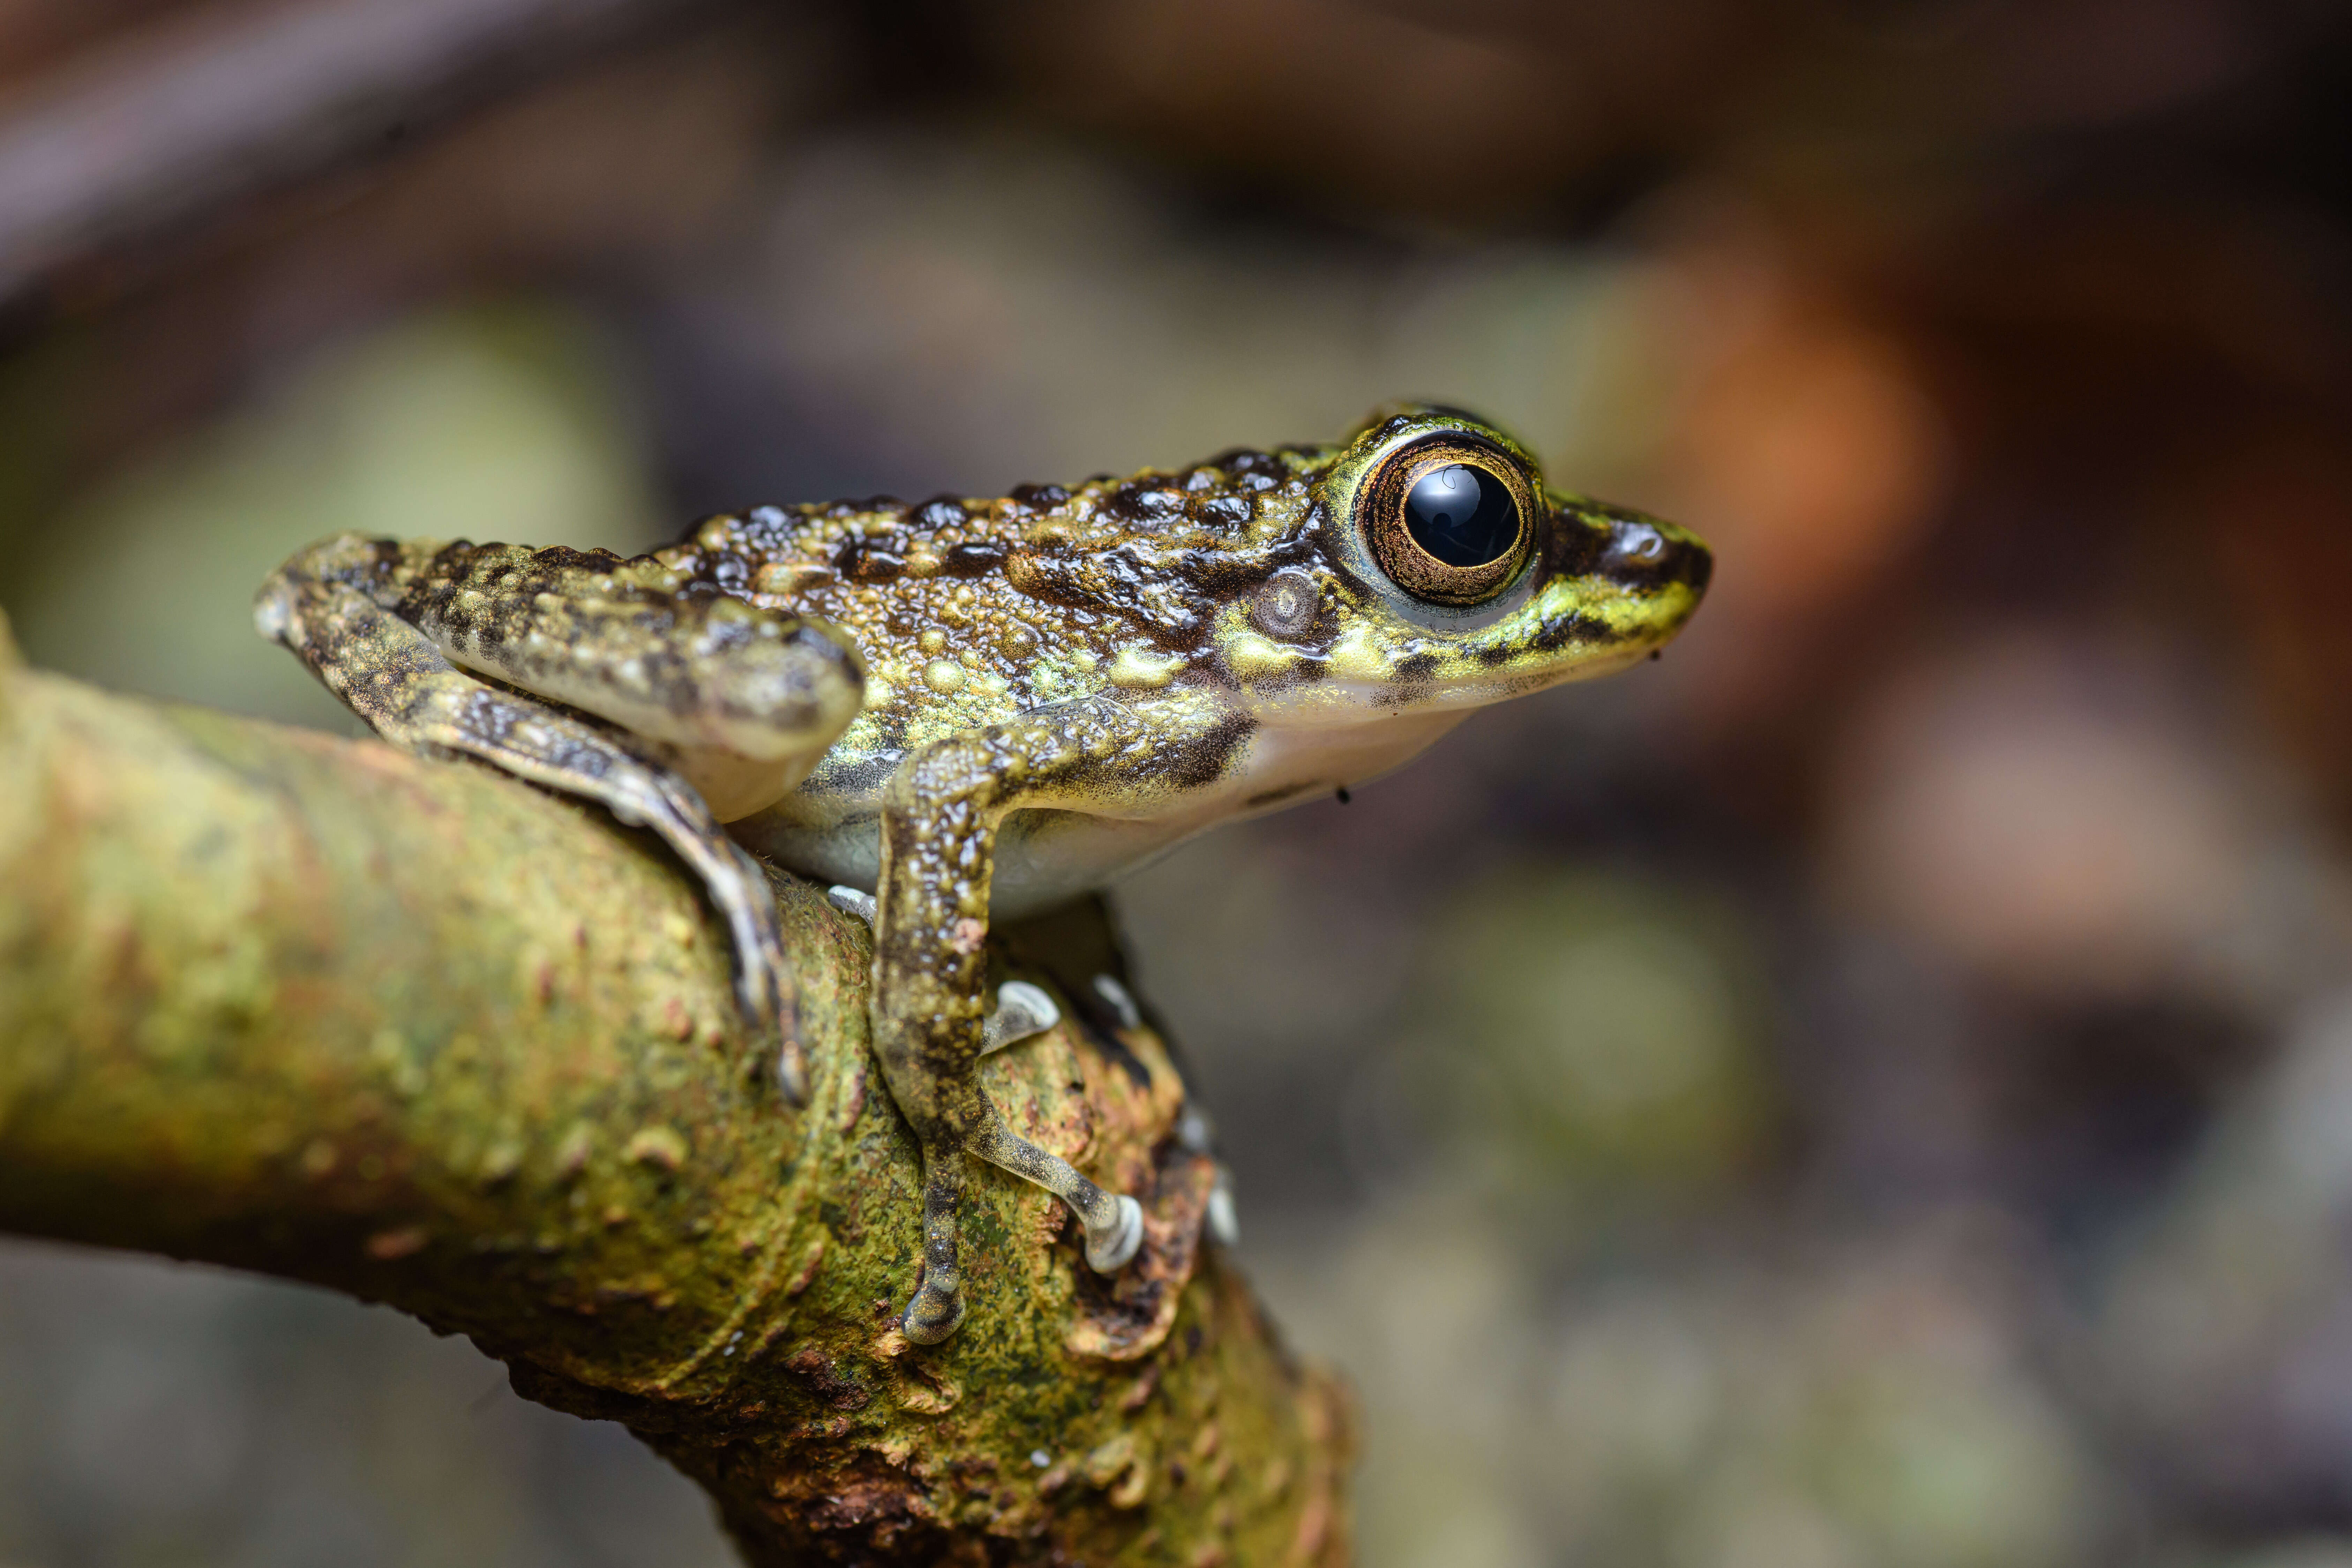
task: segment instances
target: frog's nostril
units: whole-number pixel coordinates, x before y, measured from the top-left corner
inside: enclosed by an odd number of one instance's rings
[[[1627,587],[1648,587],[1677,583],[1703,589],[1711,573],[1711,553],[1705,545],[1679,531],[1634,517],[1613,520],[1601,553],[1601,570]]]
[[[1607,551],[1612,566],[1650,567],[1663,563],[1668,544],[1661,531],[1650,523],[1635,521],[1623,521],[1616,524]]]

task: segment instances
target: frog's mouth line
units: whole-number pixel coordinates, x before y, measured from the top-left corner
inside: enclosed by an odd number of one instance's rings
[[[1237,683],[1253,692],[1253,707],[1276,722],[1343,723],[1349,714],[1466,709],[1621,669],[1675,637],[1703,597],[1703,586],[1671,579],[1659,587],[1629,590],[1610,577],[1590,574],[1530,586],[1514,611],[1465,637],[1409,625],[1371,668],[1364,668],[1361,651],[1344,665],[1334,648],[1294,650],[1293,661],[1281,673]],[[1358,614],[1380,615],[1381,605],[1359,602]],[[1703,545],[1693,560],[1706,562]]]

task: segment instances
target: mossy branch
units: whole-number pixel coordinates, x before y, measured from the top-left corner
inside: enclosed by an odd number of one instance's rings
[[[1009,1176],[978,1175],[966,1227],[970,1322],[944,1346],[909,1347],[893,1326],[919,1266],[919,1160],[866,1050],[866,932],[798,881],[779,882],[814,1068],[812,1105],[793,1110],[734,1023],[725,951],[693,887],[656,845],[593,812],[478,768],[208,712],[135,702],[22,668],[0,638],[0,1229],[247,1267],[393,1304],[507,1361],[519,1391],[562,1410],[621,1420],[710,1493],[749,1563],[1335,1563],[1343,1560],[1344,1407],[1330,1382],[1288,1360],[1231,1267],[1199,1238],[1211,1168],[1172,1135],[1182,1091],[1159,1042],[1144,1030],[1095,1039],[1075,1021],[990,1059],[990,1089],[1024,1133],[1148,1203],[1146,1253],[1115,1282],[1090,1274],[1058,1203]],[[1069,996],[1074,977],[1043,929],[1000,942],[1002,962]]]

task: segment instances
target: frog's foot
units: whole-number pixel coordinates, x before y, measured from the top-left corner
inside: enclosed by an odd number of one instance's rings
[[[1133,1259],[1143,1239],[1141,1205],[1131,1196],[1107,1193],[1063,1160],[1013,1132],[990,1102],[982,1125],[970,1135],[966,1145],[971,1152],[1049,1191],[1067,1204],[1085,1225],[1087,1262],[1098,1273],[1114,1274]]]
[[[961,1294],[958,1258],[961,1202],[964,1184],[964,1152],[951,1141],[940,1139],[925,1142],[924,1274],[916,1293],[902,1315],[901,1328],[909,1342],[937,1344],[950,1336],[963,1321],[966,1309]]]
[[[730,929],[735,961],[737,1002],[754,1039],[776,1041],[779,1085],[794,1104],[806,1102],[805,1070],[774,896],[758,862],[728,837],[693,787],[667,770],[646,762],[590,724],[527,697],[496,689],[456,668],[418,628],[381,607],[358,587],[289,568],[267,587],[256,613],[260,628],[300,655],[333,692],[396,747],[425,754],[454,752],[472,756],[533,783],[598,801],[624,823],[649,827],[694,871]]]

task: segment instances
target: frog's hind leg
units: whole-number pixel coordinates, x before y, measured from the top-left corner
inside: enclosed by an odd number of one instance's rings
[[[750,603],[712,580],[687,582],[689,557],[675,552],[627,560],[601,552],[459,543],[409,552],[400,576],[395,611],[458,665],[610,721],[649,743],[646,752],[695,784],[719,822],[734,821],[766,808],[793,790],[862,708],[865,675],[853,645],[829,626]],[[339,544],[363,549],[377,542],[349,540]]]
[[[297,558],[266,584],[256,607],[261,632],[296,651],[332,691],[393,745],[426,754],[452,752],[474,756],[536,784],[597,800],[625,823],[651,827],[696,874],[731,930],[739,1004],[756,1037],[779,1042],[778,1072],[782,1089],[796,1104],[806,1100],[805,1078],[773,896],[757,862],[730,839],[694,789],[676,775],[633,754],[594,726],[523,696],[493,688],[453,667],[422,631],[381,605],[368,582],[305,567],[355,565],[349,555],[320,561],[328,551],[362,542],[342,541]]]
[[[882,811],[880,876],[877,899],[872,1016],[875,1052],[896,1103],[916,1132],[925,1156],[925,1278],[902,1321],[908,1339],[930,1343],[952,1332],[962,1315],[955,1258],[957,1212],[970,1153],[1045,1187],[1069,1205],[1086,1224],[1088,1263],[1108,1273],[1130,1261],[1141,1239],[1140,1207],[1130,1198],[1107,1194],[1061,1160],[1013,1133],[980,1084],[977,1067],[990,1047],[984,983],[992,850],[998,826],[1011,811],[1051,804],[1137,738],[1134,721],[1113,705],[1080,705],[939,741],[905,760],[893,780]],[[995,1043],[1010,1043],[1010,1019]]]

